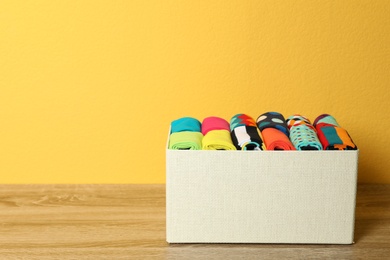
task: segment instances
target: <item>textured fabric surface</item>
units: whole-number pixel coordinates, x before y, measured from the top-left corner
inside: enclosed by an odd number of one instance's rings
[[[202,148],[202,142],[203,136],[200,132],[184,131],[183,132],[179,132],[173,133],[170,135],[169,144],[169,149],[182,150],[201,150]]]
[[[352,139],[348,133],[344,128],[340,127],[335,118],[327,113],[322,115],[318,116],[314,122],[314,125],[317,131],[318,137],[322,145],[325,150],[357,150],[357,147],[352,140]]]
[[[230,123],[230,128],[232,140],[234,145],[236,146],[237,150],[265,150],[265,146],[261,137],[257,129],[255,120],[251,117],[245,114],[237,114],[231,118]]]
[[[167,150],[166,200],[167,228],[167,241],[171,243],[300,243],[349,244],[353,243],[357,173],[358,151],[304,151],[296,152],[282,151],[242,152],[230,151],[219,152],[211,151],[185,151]]]

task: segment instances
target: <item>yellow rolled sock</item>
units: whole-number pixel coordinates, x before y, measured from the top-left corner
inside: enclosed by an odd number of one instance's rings
[[[202,149],[205,150],[236,150],[236,148],[233,143],[231,137],[230,132],[227,130],[212,130],[207,133],[203,138],[202,143]]]
[[[202,146],[202,140],[203,136],[202,133],[198,132],[186,131],[182,131],[184,132],[180,132],[172,133],[170,136],[169,145],[169,149],[176,150],[201,150]]]

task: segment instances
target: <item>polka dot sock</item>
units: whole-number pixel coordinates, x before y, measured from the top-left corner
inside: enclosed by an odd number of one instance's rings
[[[262,135],[264,141],[266,145],[267,150],[296,150],[294,146],[289,139],[289,130],[284,118],[282,114],[275,112],[268,112],[261,115],[257,118],[257,125]]]
[[[275,112],[268,112],[259,116],[256,121],[257,125],[261,132],[265,129],[268,128],[274,128],[282,132],[288,137],[289,137],[289,130],[284,118],[282,114]]]
[[[290,131],[290,139],[293,144],[297,150],[322,150],[322,146],[320,141],[317,136],[316,130],[311,124],[310,119],[298,114],[296,114],[289,117],[286,121]]]

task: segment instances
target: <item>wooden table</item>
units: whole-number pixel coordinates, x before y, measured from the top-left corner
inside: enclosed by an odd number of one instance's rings
[[[168,245],[165,240],[165,185],[0,185],[0,259],[238,259],[280,259],[284,258],[295,259],[329,258],[338,259],[390,259],[390,185],[359,185],[357,200],[355,236],[356,243],[352,245],[303,245],[263,244],[184,244]]]

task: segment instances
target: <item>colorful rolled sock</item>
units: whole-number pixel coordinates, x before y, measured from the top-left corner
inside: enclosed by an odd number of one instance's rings
[[[298,150],[322,150],[322,146],[320,141],[318,138],[315,128],[311,124],[309,119],[299,114],[295,114],[287,118],[286,122],[289,128],[290,132],[290,139],[294,146]]]
[[[258,127],[261,132],[265,129],[268,128],[274,128],[282,132],[288,137],[289,137],[289,130],[284,118],[283,115],[277,112],[268,112],[259,116],[256,121]]]
[[[202,148],[202,143],[203,135],[199,132],[187,131],[183,131],[181,132],[177,132],[170,135],[169,145],[169,149],[178,150],[201,150]]]
[[[215,130],[230,130],[229,125],[229,124],[225,119],[218,117],[208,117],[204,119],[201,126],[201,131],[204,136],[210,131]]]
[[[335,126],[339,126],[339,125],[334,117],[328,114],[322,114],[316,118],[313,124],[315,126],[320,123],[328,124],[331,125]]]
[[[184,131],[201,132],[201,124],[197,119],[190,117],[184,117],[175,120],[171,122],[171,133],[182,132]]]
[[[299,114],[294,114],[286,119],[286,123],[289,129],[291,129],[292,126],[302,125],[303,124],[307,124],[311,125],[311,124],[310,120],[306,117]]]
[[[230,130],[231,136],[233,143],[238,150],[265,150],[265,146],[263,141],[257,129],[255,120],[249,116],[245,114],[238,114],[233,116],[230,122]]]
[[[265,144],[267,148],[267,150],[296,150],[294,146],[289,139],[283,132],[278,130],[274,128],[266,128],[262,131],[262,135],[264,139]]]
[[[261,115],[257,118],[257,125],[260,131],[264,141],[267,150],[296,150],[294,146],[289,139],[289,130],[284,118],[280,113],[274,112],[268,112]]]
[[[203,137],[202,144],[202,149],[205,150],[236,150],[236,148],[232,142],[232,141],[229,130],[214,130],[208,131],[206,135]]]
[[[318,116],[314,122],[314,125],[317,131],[318,137],[322,145],[325,150],[357,150],[357,146],[354,143],[346,130],[340,127],[335,118],[328,114],[323,114]]]

